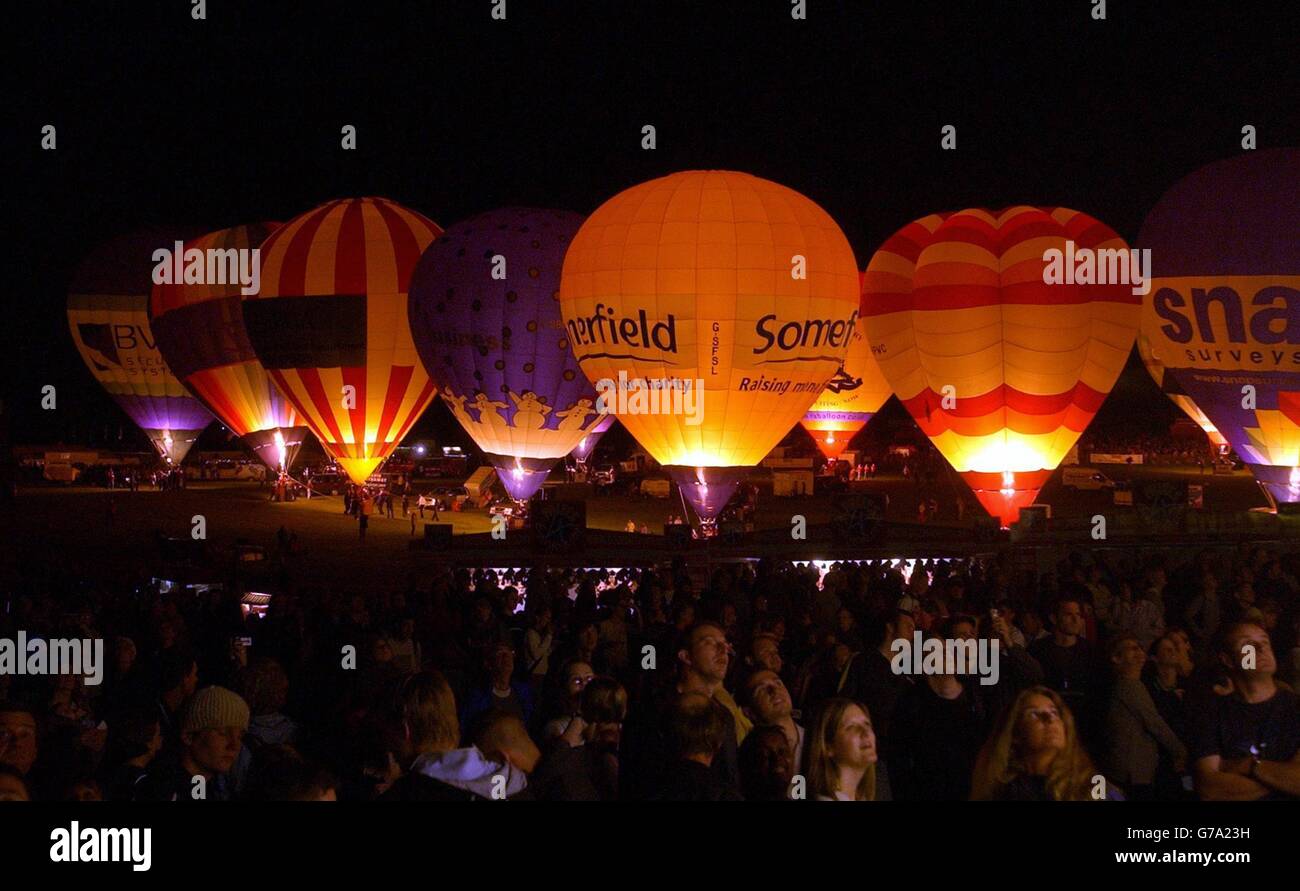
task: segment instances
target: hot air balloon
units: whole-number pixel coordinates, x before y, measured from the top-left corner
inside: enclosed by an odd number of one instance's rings
[[[1175,376],[1166,374],[1167,370],[1162,360],[1154,352],[1150,341],[1140,328],[1136,341],[1139,355],[1147,370],[1163,393],[1167,396],[1190,418],[1199,426],[1214,445],[1220,447],[1227,445],[1227,441],[1196,403],[1180,389]]]
[[[1142,329],[1171,378],[1196,403],[1251,470],[1273,505],[1300,503],[1300,147],[1251,152],[1204,167],[1173,186],[1147,216],[1138,238],[1142,248],[1152,250],[1152,293],[1144,310]]]
[[[420,214],[381,197],[332,200],[292,220],[273,232],[261,247],[261,290],[243,301],[244,322],[256,356],[301,418],[354,483],[364,484],[374,469],[393,451],[435,395],[435,387],[419,361],[407,321],[407,295],[410,277],[421,253],[442,230]]]
[[[612,427],[615,421],[614,415],[606,413],[600,415],[600,419],[584,433],[578,444],[574,446],[570,453],[579,464],[586,464],[602,436]]]
[[[251,255],[278,224],[263,223],[220,230],[185,243],[185,260],[204,263],[205,283],[187,283],[183,280],[154,285],[150,305],[151,324],[160,350],[173,371],[235,434],[241,437],[272,470],[287,471],[292,464],[308,430],[298,422],[296,411],[273,383],[254,353],[243,321],[241,273],[252,272]],[[246,257],[244,269],[239,268],[239,256]]]
[[[560,300],[568,337],[584,372],[630,433],[669,471],[706,525],[711,525],[745,474],[797,423],[845,359],[858,311],[858,274],[852,250],[837,224],[818,205],[787,187],[740,172],[689,170],[643,183],[610,198],[585,221],[565,256]]]
[[[880,368],[909,412],[956,471],[962,475],[987,511],[1008,526],[1037,493],[1092,419],[1127,361],[1137,329],[1141,299],[1128,284],[1046,284],[1046,251],[1128,250],[1118,235],[1091,217],[1073,210],[1018,206],[998,212],[976,209],[918,219],[890,238],[874,256],[867,269],[863,295],[863,318]]]
[[[410,327],[422,361],[451,412],[493,464],[508,493],[519,502],[529,499],[541,486],[557,459],[567,454],[602,419],[595,407],[597,395],[581,371],[569,345],[558,305],[560,270],[566,250],[583,217],[569,212],[526,208],[492,210],[450,227],[425,251],[412,277],[409,305]]]
[[[158,251],[173,251],[176,243],[192,236],[194,232],[157,230],[122,236],[98,248],[78,267],[69,289],[68,316],[72,337],[89,370],[132,420],[146,433],[161,457],[173,464],[179,464],[213,416],[185,389],[159,352],[149,320],[148,306]]]
[[[800,423],[813,438],[819,449],[828,460],[837,459],[851,440],[870,420],[892,393],[872,354],[860,315],[854,330],[845,360]]]

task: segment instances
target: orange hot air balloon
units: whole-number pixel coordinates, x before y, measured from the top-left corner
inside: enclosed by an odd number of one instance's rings
[[[860,315],[844,362],[800,422],[826,458],[833,460],[838,458],[850,441],[871,419],[892,394],[892,390],[871,353],[870,344]]]
[[[273,470],[289,470],[308,430],[298,422],[295,409],[275,386],[253,352],[243,320],[243,274],[252,283],[251,273],[258,269],[253,254],[278,224],[260,223],[219,230],[185,243],[185,255],[205,266],[202,278],[207,279],[211,260],[212,281],[201,283],[169,280],[153,287],[149,308],[158,347],[177,377]]]
[[[828,214],[809,199],[779,184],[740,172],[687,170],[637,185],[608,200],[583,223],[565,255],[559,299],[569,341],[584,373],[594,382],[603,404],[675,479],[706,523],[720,511],[749,467],[756,465],[799,420],[843,362],[855,325],[859,300],[857,266],[846,238]]]
[[[1136,342],[1140,358],[1159,388],[1190,418],[1201,428],[1211,442],[1217,447],[1228,445],[1227,440],[1218,430],[1192,398],[1180,390],[1175,376],[1166,374],[1167,370],[1163,362],[1153,349],[1150,341],[1140,330]]]
[[[1129,284],[1078,283],[1102,278],[1096,254],[1086,276],[1081,260],[1093,251],[1123,250],[1127,269],[1127,245],[1112,230],[1087,215],[1069,209],[1017,206],[999,212],[976,209],[918,219],[890,238],[868,264],[863,295],[864,322],[878,363],[903,404],[988,511],[1006,526],[1029,504],[1096,413],[1125,364],[1138,330],[1141,301]],[[1048,251],[1054,252],[1070,283],[1048,283]]]
[[[279,227],[261,246],[261,292],[244,301],[243,312],[249,338],[260,362],[318,439],[354,482],[362,483],[395,448],[432,399],[436,390],[418,357],[406,317],[410,277],[423,250],[442,232],[438,226],[420,214],[382,197],[332,200]]]

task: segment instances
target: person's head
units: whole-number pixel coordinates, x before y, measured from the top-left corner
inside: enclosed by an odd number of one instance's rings
[[[788,690],[777,672],[761,669],[752,673],[746,680],[742,689],[742,700],[745,712],[757,725],[775,725],[783,722],[791,717],[792,703]]]
[[[496,713],[485,722],[476,740],[476,745],[489,758],[500,763],[507,763],[526,773],[532,773],[541,757],[540,751],[529,735],[522,721],[517,716],[506,713]]]
[[[1121,634],[1111,640],[1108,646],[1108,656],[1111,668],[1116,678],[1123,679],[1135,679],[1139,678],[1146,661],[1146,655],[1136,637],[1128,634]]]
[[[1273,679],[1277,666],[1268,632],[1256,622],[1239,621],[1230,624],[1222,630],[1220,637],[1219,659],[1231,677],[1242,679]]]
[[[582,660],[575,659],[566,662],[561,671],[561,677],[564,687],[564,694],[570,706],[570,713],[575,713],[579,706],[584,688],[594,678],[594,670],[590,663]]]
[[[67,801],[103,801],[103,792],[98,782],[93,777],[81,777],[72,781],[65,791],[63,799]]]
[[[259,748],[253,756],[247,783],[246,798],[253,801],[337,801],[338,780],[328,771],[310,764],[292,747],[287,745],[266,745]]]
[[[1183,655],[1179,643],[1173,634],[1166,633],[1152,645],[1150,656],[1153,663],[1158,670],[1169,670],[1181,675],[1183,664]]]
[[[836,793],[846,793],[856,800],[873,800],[875,796],[875,766],[878,759],[875,734],[866,706],[849,699],[832,698],[824,704],[807,739],[807,773],[810,796],[835,797]],[[860,774],[855,788],[841,788],[845,775]]]
[[[133,759],[145,758],[147,763],[161,750],[163,743],[161,724],[155,710],[141,710],[128,711],[116,716],[110,725],[108,737],[109,758],[113,762],[122,762]]]
[[[895,611],[887,623],[885,643],[890,645],[896,640],[902,639],[911,642],[916,629],[915,616],[908,610],[899,609]]]
[[[757,726],[747,736],[737,752],[743,793],[746,800],[755,801],[785,800],[788,796],[794,772],[793,755],[789,741],[782,729],[772,726]]]
[[[159,691],[165,695],[171,695],[181,700],[185,699],[194,694],[198,683],[198,671],[197,662],[191,652],[183,648],[171,648],[163,651],[160,661]]]
[[[1071,599],[1062,599],[1057,602],[1053,613],[1054,627],[1057,633],[1068,636],[1076,637],[1082,634],[1084,630],[1084,619],[1081,605],[1079,601]]]
[[[682,635],[677,654],[679,666],[684,675],[693,676],[709,684],[720,684],[725,677],[730,664],[731,650],[723,629],[715,623],[703,622],[695,625]]]
[[[412,754],[441,752],[457,748],[460,738],[460,728],[454,695],[445,677],[438,671],[425,671],[409,676],[403,681],[398,696],[398,708],[402,721],[405,740]]]
[[[15,703],[0,704],[0,764],[13,770],[20,776],[24,777],[29,774],[37,757],[39,745],[37,720],[34,713],[26,707]]]
[[[679,696],[673,706],[669,720],[669,737],[672,750],[677,758],[694,760],[709,766],[725,742],[726,726],[718,706],[711,698],[700,693],[689,692]]]
[[[779,673],[783,664],[777,637],[771,633],[764,632],[754,635],[750,648],[751,662],[755,668],[760,668]]]
[[[489,678],[494,685],[503,688],[509,684],[514,671],[515,661],[514,649],[507,642],[499,642],[489,647],[485,653],[486,670]]]
[[[621,728],[627,713],[628,701],[627,693],[621,683],[611,677],[602,676],[591,679],[584,687],[581,695],[580,714],[586,725],[585,735],[587,743],[608,751],[617,750],[621,740]]]
[[[232,768],[242,746],[243,735],[249,727],[250,713],[247,704],[238,694],[219,686],[210,686],[197,691],[187,705],[180,727],[185,756],[199,772],[208,775],[226,773]]]
[[[973,640],[977,638],[977,624],[975,619],[967,615],[953,615],[942,624],[941,636],[946,639],[963,640]]]
[[[1049,688],[1037,686],[1023,690],[1005,711],[977,757],[972,786],[972,797],[976,799],[994,799],[1013,781],[1023,776],[1043,776],[1048,793],[1056,800],[1082,800],[1089,797],[1093,767],[1078,737],[1072,713],[1058,694]]]
[[[578,651],[584,653],[594,653],[599,641],[599,629],[595,620],[583,620],[576,626],[574,638]]]
[[[30,791],[23,775],[13,768],[5,764],[0,763],[0,802],[13,801],[31,801]]]
[[[279,713],[284,707],[288,696],[289,684],[288,675],[277,660],[267,657],[260,657],[253,660],[249,665],[243,676],[243,690],[251,712],[255,716]]]

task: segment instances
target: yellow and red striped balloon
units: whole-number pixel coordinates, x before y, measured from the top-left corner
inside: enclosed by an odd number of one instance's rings
[[[279,391],[255,355],[243,322],[239,256],[248,270],[252,254],[279,224],[259,223],[220,230],[185,243],[185,255],[195,250],[207,269],[208,251],[221,252],[212,256],[229,258],[221,264],[219,282],[189,283],[182,281],[154,285],[150,301],[151,324],[160,349],[176,376],[272,469],[289,469],[306,433],[292,404]]]
[[[871,259],[864,284],[863,317],[877,362],[904,405],[989,512],[1008,526],[1037,493],[1094,416],[1126,363],[1138,329],[1141,300],[1127,284],[1045,284],[1045,251],[1066,249],[1066,241],[1093,250],[1128,250],[1121,237],[1100,222],[1072,209],[1019,206],[1000,211],[976,209],[918,219],[893,235]]]
[[[261,247],[262,279],[260,294],[243,302],[245,322],[257,357],[315,435],[353,481],[360,483],[393,451],[435,395],[435,388],[416,353],[406,315],[410,277],[423,250],[442,232],[436,224],[418,213],[381,197],[333,200],[293,219],[274,232]]]

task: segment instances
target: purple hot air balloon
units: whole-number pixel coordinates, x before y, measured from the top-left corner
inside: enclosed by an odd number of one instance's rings
[[[1169,379],[1198,406],[1243,459],[1273,504],[1300,503],[1300,148],[1253,151],[1201,168],[1172,187],[1145,219],[1138,245],[1151,250],[1152,284],[1143,309],[1142,332]]]
[[[124,411],[147,434],[161,456],[173,464],[181,462],[200,433],[214,419],[210,412],[184,388],[159,353],[149,320],[149,303],[157,250],[174,251],[175,245],[202,233],[191,229],[142,231],[115,239],[96,249],[76,270],[69,288],[68,313],[70,329],[77,348],[90,371]]]
[[[493,464],[512,499],[526,500],[541,486],[556,460],[569,453],[603,419],[596,409],[596,392],[579,368],[568,341],[558,305],[559,280],[565,251],[584,218],[571,212],[526,208],[492,210],[450,227],[425,250],[413,274],[408,300],[410,325],[417,350],[443,401]]]

